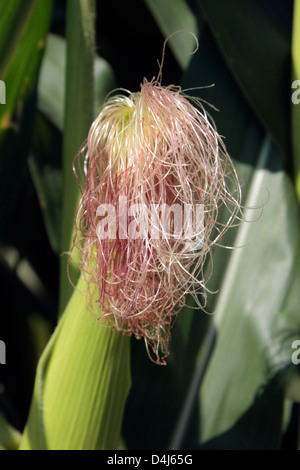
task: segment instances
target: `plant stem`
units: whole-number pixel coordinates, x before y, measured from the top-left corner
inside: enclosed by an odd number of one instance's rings
[[[67,275],[68,254],[72,245],[74,229],[74,220],[80,196],[78,185],[72,170],[73,161],[85,142],[93,117],[94,95],[94,72],[95,36],[94,22],[95,18],[95,0],[68,0],[67,7],[67,53],[66,76],[66,90],[64,126],[63,161],[63,194],[62,217],[62,229],[61,250],[62,254],[60,266],[60,298],[59,313],[63,312],[69,300],[73,290]],[[73,263],[70,267],[70,276],[74,284],[78,281],[79,271]]]

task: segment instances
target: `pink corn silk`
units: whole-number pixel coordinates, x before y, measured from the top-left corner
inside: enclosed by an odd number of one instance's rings
[[[172,86],[165,88],[155,81],[150,82],[144,81],[139,92],[126,96],[119,95],[108,98],[91,127],[86,145],[81,152],[87,162],[86,180],[76,220],[77,233],[73,244],[79,247],[78,232],[83,236],[81,270],[86,276],[90,286],[97,286],[97,299],[87,291],[88,308],[96,311],[97,316],[109,319],[111,325],[121,332],[145,339],[148,352],[150,345],[158,363],[165,363],[164,359],[167,355],[171,328],[179,310],[185,304],[186,294],[191,293],[195,299],[197,308],[206,306],[206,293],[203,269],[206,257],[239,215],[240,211],[241,190],[236,172],[221,138],[199,100],[185,96],[179,89]],[[188,249],[195,238],[167,238],[162,232],[159,239],[153,239],[148,227],[148,237],[133,239],[128,236],[125,240],[120,238],[120,228],[117,222],[116,239],[99,239],[96,228],[101,218],[95,213],[100,204],[110,204],[116,208],[116,221],[119,221],[118,204],[120,196],[126,196],[128,204],[144,204],[149,207],[154,204],[171,206],[175,204],[189,205],[204,204],[204,220],[203,241],[201,249]],[[228,212],[227,223],[218,223],[219,208],[225,204]],[[135,218],[127,216],[127,226]]]

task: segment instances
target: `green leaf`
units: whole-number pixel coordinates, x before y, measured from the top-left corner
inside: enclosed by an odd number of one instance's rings
[[[37,117],[36,122],[32,152],[28,160],[28,163],[31,175],[38,197],[50,243],[54,252],[60,254],[61,237],[62,197],[61,156],[61,150],[62,142],[61,135],[53,125],[40,112]]]
[[[38,87],[38,104],[39,110],[43,112],[52,123],[56,125],[59,130],[63,130],[65,94],[66,55],[66,41],[62,37],[52,34],[48,34],[44,58],[42,63]]]
[[[287,90],[290,90],[289,73],[290,47],[290,36],[278,17],[270,11],[271,7],[263,0],[251,2],[244,0],[229,0],[225,2],[220,2],[216,0],[198,0],[199,5],[206,19],[229,69],[233,75],[244,95],[267,130],[271,135],[285,155],[289,155],[290,150],[289,135],[289,98]]]
[[[39,79],[38,90],[38,105],[39,109],[58,129],[62,131],[63,127],[64,113],[65,91],[66,59],[66,40],[63,38],[54,34],[49,34],[47,38],[47,42]],[[109,64],[101,57],[95,55],[94,66],[94,80],[95,84],[94,97],[94,115],[96,115],[105,98],[108,93],[115,85],[115,80],[113,72]]]
[[[185,30],[194,33],[197,38],[198,34],[198,30],[196,18],[185,0],[144,0],[153,15],[164,36],[166,37],[175,32]],[[180,34],[176,34],[170,38],[169,43],[172,50],[178,62],[182,69],[186,69],[191,59],[191,55],[196,48],[195,38],[189,34],[180,32]]]
[[[283,374],[284,367],[291,366],[291,346],[293,336],[297,335],[297,318],[291,319],[288,311],[283,323],[278,320],[289,284],[299,244],[299,224],[297,218],[297,208],[293,190],[287,176],[279,169],[275,172],[268,171],[270,164],[280,160],[280,156],[267,140],[261,152],[257,168],[251,184],[247,205],[256,206],[261,203],[261,189],[266,186],[270,193],[270,199],[260,219],[254,223],[244,224],[239,231],[235,246],[245,246],[233,252],[224,275],[215,309],[216,313],[213,318],[213,324],[218,339],[206,373],[199,397],[199,404],[201,408],[201,441],[204,442],[230,430],[232,437],[231,447],[238,446],[237,433],[241,440],[240,445],[246,448],[275,448],[280,439],[281,431],[281,414],[273,425],[272,434],[260,425],[260,420],[264,421],[269,414],[269,420],[273,412],[280,410],[280,399],[283,394],[279,376],[277,385],[273,376]],[[262,387],[262,395],[268,390],[268,396],[278,393],[279,401],[277,407],[265,408],[266,415],[261,414],[261,397],[257,395]],[[290,341],[285,341],[284,336],[288,327],[290,331]],[[243,433],[237,424],[244,417]],[[252,434],[251,421],[257,426],[256,434]],[[245,416],[252,407],[253,412],[246,421]],[[272,378],[274,386],[269,389]],[[250,215],[246,210],[245,217]]]
[[[26,2],[15,0],[8,2],[2,0],[0,4],[0,77],[6,87],[1,89],[5,94],[5,104],[0,104],[0,199],[6,203],[1,206],[2,221],[4,226],[8,221],[17,199],[19,188],[24,179],[26,171],[26,161],[30,146],[36,109],[35,104],[36,84],[46,36],[49,26],[51,16],[52,0],[30,0]]]
[[[52,7],[52,0],[31,0],[24,2],[17,0],[13,0],[9,3],[2,0],[0,4],[0,77],[6,86],[6,104],[0,106],[0,144],[2,147],[5,134],[5,130],[12,129],[18,134],[18,127],[21,121],[27,101],[34,92],[41,59],[43,53],[45,42],[45,36],[48,30]],[[2,162],[4,157],[3,152],[1,152]]]

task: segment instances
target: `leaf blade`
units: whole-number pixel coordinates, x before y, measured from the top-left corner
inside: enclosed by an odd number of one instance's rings
[[[212,31],[229,69],[236,80],[239,87],[261,121],[285,155],[289,155],[290,151],[289,136],[289,97],[287,93],[289,86],[289,76],[288,69],[290,50],[290,39],[284,28],[269,13],[264,1],[254,2],[231,0],[225,3],[216,1],[198,0],[199,5]],[[253,24],[255,24],[257,34],[253,34]],[[276,80],[272,79],[276,74]]]

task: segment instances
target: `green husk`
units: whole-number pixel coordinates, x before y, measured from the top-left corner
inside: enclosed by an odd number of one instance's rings
[[[25,450],[49,449],[54,450],[68,449],[81,450],[115,449],[118,441],[125,403],[130,386],[130,357],[129,338],[118,334],[109,327],[102,324],[86,312],[85,282],[81,276],[77,287],[52,337],[39,362],[29,420],[23,435],[20,449]]]

